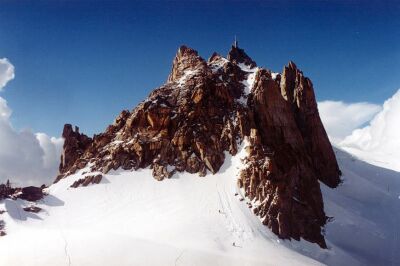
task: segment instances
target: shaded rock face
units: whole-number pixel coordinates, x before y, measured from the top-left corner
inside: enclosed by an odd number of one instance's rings
[[[44,196],[43,190],[45,186],[40,187],[30,186],[21,188],[19,187],[11,187],[11,186],[8,180],[6,184],[0,184],[0,200],[2,200],[6,198],[16,199],[18,198],[30,201],[37,201],[43,198]]]
[[[302,71],[298,70],[296,66],[293,62],[289,62],[288,66],[285,66],[281,78],[281,92],[290,104],[294,113],[296,123],[303,137],[304,142],[312,160],[315,172],[319,179],[327,185],[331,187],[336,187],[339,183],[339,179],[340,171],[332,148],[320,118],[313,88],[311,80],[304,76]]]
[[[65,139],[59,179],[71,174],[89,164],[90,170],[106,173],[112,169],[135,169],[149,167],[153,169],[153,177],[158,180],[169,178],[176,172],[196,173],[200,176],[218,172],[225,159],[225,150],[235,156],[239,144],[248,139],[248,155],[239,174],[238,185],[252,201],[253,210],[272,231],[282,238],[305,239],[326,247],[321,228],[326,222],[318,179],[334,188],[340,181],[340,173],[333,151],[319,117],[312,84],[292,62],[284,68],[283,73],[272,78],[270,70],[261,68],[240,48],[233,46],[226,59],[215,53],[206,61],[193,49],[181,46],[175,58],[167,83],[153,91],[148,98],[131,111],[124,110],[103,133],[90,138],[66,125],[63,134]],[[94,174],[76,182],[71,187],[96,183]]]
[[[40,207],[34,206],[27,206],[29,207],[24,207],[23,210],[27,212],[37,213],[41,211],[42,209]]]
[[[38,187],[30,186],[29,187],[25,187],[21,189],[21,193],[19,196],[19,198],[30,201],[37,201],[43,198],[43,192],[42,188]]]
[[[257,66],[256,62],[251,59],[245,52],[244,50],[235,46],[232,46],[227,56],[227,59],[235,64],[241,64],[241,63],[250,67],[251,68],[253,68]]]
[[[248,159],[246,168],[242,171],[239,181],[239,186],[244,188],[250,199],[260,202],[253,211],[258,215],[264,217],[263,222],[275,233],[284,238],[291,237],[298,240],[302,237],[307,240],[318,242],[322,247],[326,247],[323,237],[320,233],[320,228],[327,222],[323,209],[323,204],[317,174],[312,162],[312,155],[306,147],[306,143],[298,126],[295,115],[292,111],[291,104],[282,97],[279,85],[272,79],[267,71],[261,70],[257,74],[252,94],[249,101],[249,107],[253,115]]]
[[[85,135],[79,132],[79,128],[75,126],[75,131],[70,124],[65,124],[62,135],[65,141],[63,148],[63,151],[61,157],[61,161],[59,167],[59,171],[61,175],[57,179],[57,180],[61,178],[63,173],[64,174],[68,172],[73,172],[85,166],[87,162],[83,161],[77,162],[78,159],[82,156],[84,152],[92,143],[92,139]]]

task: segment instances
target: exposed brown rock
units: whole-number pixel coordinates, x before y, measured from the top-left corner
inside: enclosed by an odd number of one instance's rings
[[[278,83],[274,81],[268,71],[260,70],[257,74],[249,105],[253,115],[252,119],[255,127],[251,129],[249,153],[247,160],[247,167],[241,172],[239,185],[244,188],[247,196],[261,203],[253,210],[273,232],[283,238],[305,239],[319,244],[323,247],[327,247],[319,229],[324,225],[326,220],[323,208],[322,197],[313,166],[300,131],[296,123],[290,104],[282,97]]]
[[[75,188],[81,186],[85,187],[91,184],[99,184],[101,181],[103,176],[100,174],[96,175],[89,175],[74,182],[70,187]]]
[[[203,176],[218,172],[225,159],[225,150],[235,156],[239,144],[247,138],[250,142],[245,168],[240,173],[238,184],[244,191],[247,198],[259,203],[248,205],[274,233],[283,238],[305,239],[317,243],[322,247],[327,247],[320,230],[326,221],[318,179],[332,187],[340,182],[337,164],[332,148],[320,120],[311,81],[291,62],[282,74],[273,79],[269,70],[260,68],[256,71],[255,80],[249,94],[245,94],[245,81],[257,65],[241,48],[233,46],[226,60],[215,52],[206,63],[194,49],[183,46],[178,51],[167,83],[153,91],[148,98],[131,111],[123,111],[104,133],[95,136],[91,139],[66,125],[63,135],[65,142],[60,172],[62,176],[71,174],[91,163],[91,170],[104,173],[121,168],[125,169],[152,168],[154,179],[161,180],[171,177],[175,172],[185,171]],[[85,186],[100,182],[101,176],[89,175],[73,183],[71,187]],[[243,65],[247,65],[246,69],[242,70]]]
[[[45,186],[38,187],[30,186],[21,188],[19,187],[12,187],[10,182],[11,181],[7,180],[6,184],[0,184],[0,200],[4,199],[5,198],[15,199],[19,198],[30,201],[37,201],[43,198],[44,195],[43,190]],[[2,211],[0,211],[0,214],[2,214]]]
[[[59,168],[60,175],[55,182],[56,182],[60,179],[69,171],[73,172],[84,167],[88,161],[80,157],[87,149],[92,143],[92,139],[81,133],[79,133],[79,128],[75,126],[75,131],[70,124],[65,124],[62,135],[64,139],[63,151],[61,157],[61,162]],[[75,164],[79,157],[80,161],[76,164]]]
[[[315,172],[318,178],[327,185],[331,187],[336,187],[340,181],[339,177],[340,171],[334,153],[319,115],[313,87],[311,80],[305,77],[301,71],[297,69],[297,66],[291,61],[284,69],[282,74],[281,89],[283,95],[291,104],[295,116],[295,120],[300,131],[313,164]]]
[[[43,192],[42,188],[38,187],[30,186],[29,187],[25,187],[21,189],[21,193],[18,197],[25,200],[32,201],[37,201],[43,198],[44,195]]]
[[[185,46],[181,46],[178,50],[178,52],[173,62],[173,65],[171,73],[168,78],[168,82],[178,81],[185,73],[185,71],[191,71],[195,70],[200,71],[207,69],[206,62],[198,54],[198,52],[192,49]]]
[[[236,129],[232,126],[234,122],[233,112],[236,104],[234,99],[240,97],[242,88],[239,80],[231,81],[235,88],[232,92],[229,86],[213,74],[206,62],[194,50],[181,46],[174,61],[173,73],[168,83],[154,91],[149,97],[130,113],[125,111],[119,116],[114,124],[108,127],[105,133],[95,136],[92,142],[80,158],[75,159],[75,163],[66,171],[72,173],[81,168],[89,161],[94,161],[93,169],[106,173],[113,169],[121,168],[128,169],[151,166],[153,170],[154,177],[159,180],[170,177],[171,172],[165,170],[170,166],[179,171],[197,172],[201,175],[205,175],[207,169],[214,174],[218,171],[224,160],[224,150],[228,150],[233,154],[237,153]],[[240,72],[240,68],[231,66],[221,69],[218,74],[228,76],[236,76],[231,71]],[[181,84],[179,80],[186,70],[185,83]],[[69,147],[66,143],[65,147]]]

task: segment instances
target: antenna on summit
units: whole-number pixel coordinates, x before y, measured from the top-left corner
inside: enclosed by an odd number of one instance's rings
[[[238,48],[238,43],[236,35],[234,37],[234,45],[232,45],[236,48]]]

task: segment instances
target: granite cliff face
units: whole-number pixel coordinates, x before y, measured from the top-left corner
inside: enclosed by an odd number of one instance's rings
[[[63,135],[65,140],[59,175],[57,181],[88,165],[91,170],[106,173],[112,169],[136,169],[148,167],[153,168],[153,177],[158,180],[169,178],[176,172],[184,171],[204,176],[218,172],[225,159],[225,150],[234,156],[237,152],[239,144],[246,140],[249,144],[244,168],[239,170],[238,186],[244,189],[246,196],[254,202],[253,211],[274,233],[283,238],[305,239],[317,243],[322,247],[327,247],[321,230],[326,221],[318,180],[333,188],[340,183],[340,173],[335,156],[319,116],[312,83],[291,61],[284,69],[281,75],[258,66],[243,50],[234,45],[226,58],[214,53],[207,62],[194,50],[185,46],[179,48],[166,84],[154,90],[147,98],[131,111],[124,110],[104,132],[91,138],[73,130],[71,125],[65,125]],[[101,177],[93,176],[92,180],[82,180],[72,186],[100,182]]]

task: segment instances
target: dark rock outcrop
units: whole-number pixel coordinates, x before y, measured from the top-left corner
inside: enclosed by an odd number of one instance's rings
[[[82,161],[81,159],[78,163],[77,161],[82,155],[87,148],[91,145],[92,139],[84,134],[79,132],[79,128],[75,126],[75,131],[70,124],[65,124],[63,131],[62,136],[64,140],[63,151],[61,157],[61,162],[59,166],[59,170],[60,174],[56,180],[58,180],[62,177],[69,172],[73,172],[84,167],[88,161]]]
[[[327,185],[331,187],[336,187],[339,183],[339,179],[340,171],[332,148],[327,135],[320,118],[314,92],[313,85],[310,79],[306,77],[302,73],[293,62],[289,62],[288,66],[284,66],[281,79],[281,91],[287,101],[290,102],[294,113],[297,126],[301,133],[314,167],[315,172],[318,178]]]
[[[16,192],[16,188],[11,187],[10,182],[8,179],[7,182],[4,184],[0,184],[0,200],[10,197]]]
[[[45,186],[40,187],[30,186],[21,188],[19,187],[13,187],[11,186],[9,181],[7,181],[6,184],[0,184],[0,200],[4,199],[5,198],[17,199],[18,198],[30,201],[37,201],[43,198],[44,196],[43,190]]]
[[[131,111],[123,111],[104,132],[91,138],[72,130],[70,125],[65,126],[63,134],[65,141],[59,177],[56,181],[84,167],[90,162],[91,170],[106,173],[113,169],[135,169],[149,167],[153,169],[153,177],[158,180],[169,178],[176,172],[197,173],[201,176],[218,172],[225,159],[225,150],[235,156],[239,144],[248,139],[246,164],[240,173],[238,184],[244,191],[247,198],[254,200],[249,206],[275,234],[283,238],[305,239],[326,247],[321,228],[326,222],[318,179],[334,188],[340,181],[340,172],[331,146],[319,117],[312,84],[292,62],[276,78],[272,78],[270,70],[256,67],[256,63],[241,49],[234,45],[226,58],[214,53],[207,62],[193,49],[183,46],[178,50],[167,83],[153,91],[148,98]],[[96,175],[90,175],[73,183],[71,187],[83,186],[97,182]]]
[[[257,66],[256,62],[251,59],[245,52],[244,50],[234,45],[233,45],[227,56],[227,59],[231,62],[235,64],[239,64],[241,63],[248,66],[248,67],[253,68]]]
[[[25,200],[32,201],[37,201],[43,198],[44,195],[43,192],[42,188],[38,187],[30,186],[29,187],[25,187],[21,189],[21,192],[18,197]]]
[[[326,222],[321,194],[315,169],[312,163],[312,159],[300,130],[297,125],[295,116],[291,109],[290,103],[283,98],[280,92],[279,84],[272,79],[268,71],[260,70],[256,76],[252,94],[249,101],[249,107],[253,114],[250,138],[249,155],[247,159],[247,167],[242,171],[239,181],[239,186],[244,188],[249,198],[260,202],[254,210],[257,215],[264,218],[263,223],[269,227],[275,233],[284,238],[291,237],[298,240],[302,237],[307,240],[318,242],[322,247],[326,247],[323,237],[320,233],[320,229]]]
[[[27,212],[37,213],[41,211],[42,209],[40,207],[34,206],[27,206],[29,207],[24,207],[23,210]]]

